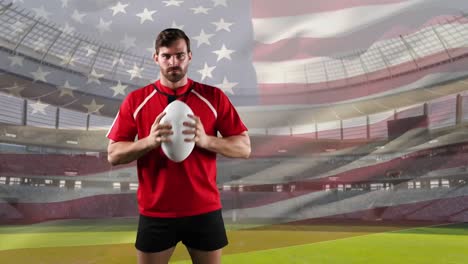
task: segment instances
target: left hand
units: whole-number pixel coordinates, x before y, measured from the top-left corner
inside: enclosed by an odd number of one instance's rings
[[[193,122],[184,122],[183,125],[191,129],[187,130],[184,130],[182,133],[186,135],[194,135],[194,137],[192,138],[187,138],[183,141],[188,142],[195,142],[195,143],[198,147],[205,148],[208,146],[209,137],[206,133],[204,129],[203,125],[199,117],[194,115],[189,114],[188,117],[189,117],[195,121]]]

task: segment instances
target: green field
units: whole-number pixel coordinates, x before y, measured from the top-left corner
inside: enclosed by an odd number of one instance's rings
[[[256,227],[243,225],[228,225],[229,246],[224,249],[223,263],[371,263],[468,263],[468,224],[453,224],[419,227],[386,223],[349,223],[317,224],[295,226],[285,225]],[[78,220],[56,221],[24,226],[0,226],[0,263],[136,263],[133,244],[135,237],[136,219],[108,219],[106,220]],[[182,244],[179,244],[172,259],[173,263],[190,263],[189,258]]]

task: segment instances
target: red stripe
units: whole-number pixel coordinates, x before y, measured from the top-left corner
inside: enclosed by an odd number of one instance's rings
[[[0,155],[0,161],[2,161],[2,168],[0,171],[0,175],[5,176],[43,175],[67,176],[72,177],[71,173],[75,173],[79,176],[87,176],[110,171],[117,171],[121,169],[137,166],[135,161],[128,164],[118,166],[113,168],[108,162],[105,156],[97,158],[93,156],[81,155],[75,155],[75,156],[60,154],[49,154],[45,155],[41,154],[26,154],[4,153]],[[21,163],[21,167],[17,165]]]
[[[261,104],[265,105],[286,104],[320,104],[333,103],[345,100],[355,99],[387,91],[410,84],[429,74],[441,72],[449,72],[466,71],[467,58],[464,58],[451,63],[447,63],[440,66],[417,70],[414,62],[410,62],[390,68],[394,77],[390,79],[388,70],[384,70],[372,73],[368,75],[369,81],[367,81],[366,76],[360,76],[347,79],[334,81],[326,83],[306,84],[258,84],[259,89]],[[420,66],[429,65],[440,62],[444,59],[448,62],[448,57],[445,53],[440,53],[418,62]],[[452,51],[461,54],[468,54],[468,49],[460,49]]]
[[[326,82],[312,83],[307,84],[303,83],[260,83],[261,86],[269,89],[269,93],[265,93],[265,95],[279,95],[300,93],[304,93],[329,90],[333,88],[340,88],[367,83],[370,81],[377,81],[415,71],[417,68],[416,63],[421,67],[440,64],[441,63],[449,61],[449,55],[445,52],[441,52],[416,61],[411,61],[388,68],[369,73],[366,75],[353,76],[353,77]],[[433,67],[424,71],[420,71],[415,74],[409,75],[410,79],[403,81],[401,78],[393,79],[393,83],[392,87],[398,87],[415,81],[427,74],[441,72],[448,72],[456,70],[461,71],[467,71],[463,64],[459,62],[454,64],[447,64],[441,67]],[[462,49],[449,50],[452,58],[468,53],[468,48],[464,48]],[[466,59],[462,61],[466,64]]]
[[[381,23],[372,26],[360,32],[337,38],[301,38],[285,39],[272,44],[265,44],[257,42],[255,45],[253,56],[254,61],[273,61],[271,62],[281,61],[303,59],[318,57],[323,57],[338,54],[348,54],[352,51],[365,50],[378,41],[386,40],[399,37],[401,35],[408,35],[427,27],[439,24],[447,24],[453,21],[453,24],[468,24],[468,18],[450,16],[444,15],[418,21],[412,21],[412,25],[401,24],[401,17],[397,17]]]
[[[65,201],[48,203],[44,202],[35,203],[23,202],[15,203],[14,209],[10,208],[0,220],[0,224],[23,223],[32,223],[55,219],[90,218],[123,217],[134,216],[138,216],[138,210],[136,204],[136,197],[134,193],[124,193],[120,194],[108,194],[98,195]],[[5,206],[0,206],[0,209],[9,209]]]
[[[300,220],[292,223],[300,226],[322,223],[328,224],[333,223],[346,224],[363,222],[367,224],[372,223],[375,225],[381,225],[380,228],[387,228],[394,231],[397,225],[401,225],[401,228],[410,226],[414,227],[421,226],[433,225],[437,223],[443,223],[466,222],[468,219],[468,196],[448,197],[434,199],[435,198],[429,196],[433,193],[429,190],[426,190],[428,197],[433,198],[428,200],[375,208],[367,209],[340,214],[332,215],[316,218],[312,218]],[[389,227],[388,223],[391,223],[393,227]]]
[[[406,2],[406,0],[350,0],[346,1],[340,0],[316,1],[290,0],[286,2],[282,0],[252,0],[252,14],[253,18],[262,18],[286,16],[292,16],[313,13],[333,11],[361,6],[378,5]]]
[[[369,143],[369,140],[360,138],[361,139],[350,141],[315,141],[310,139],[315,137],[315,131],[314,133],[291,136],[252,136],[252,151],[251,157],[256,158],[279,157],[296,157],[301,156],[316,155],[320,153],[325,153],[330,149],[339,150],[347,148],[355,147],[360,145]],[[287,149],[287,152],[283,153],[277,151],[283,149]],[[271,142],[275,142],[275,144],[271,144]]]

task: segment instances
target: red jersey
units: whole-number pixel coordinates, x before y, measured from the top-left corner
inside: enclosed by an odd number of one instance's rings
[[[160,147],[152,150],[138,159],[137,166],[139,185],[137,193],[139,211],[143,215],[154,217],[179,217],[195,215],[210,212],[221,208],[220,198],[216,182],[216,153],[195,146],[191,154],[182,162],[176,163],[167,158]],[[247,130],[229,99],[220,89],[196,82],[189,79],[186,85],[177,89],[176,91],[164,86],[158,81],[132,92],[123,100],[118,113],[107,135],[109,139],[116,141],[134,141],[136,136],[141,139],[147,137],[156,118],[165,108],[168,104],[168,98],[173,97],[186,103],[201,120],[207,135],[216,136],[218,132],[224,137],[238,135]]]

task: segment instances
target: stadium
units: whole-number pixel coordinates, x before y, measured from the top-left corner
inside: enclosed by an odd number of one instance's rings
[[[253,150],[249,159],[234,159],[218,156],[217,182],[230,241],[223,254],[223,263],[462,263],[468,258],[465,248],[468,237],[468,28],[468,4],[461,1],[391,1],[384,4],[367,1],[340,9],[328,5],[308,7],[295,0],[284,10],[267,1],[195,1],[161,1],[157,23],[148,12],[149,3],[124,5],[116,1],[86,1],[87,9],[78,1],[58,1],[41,5],[42,1],[0,1],[0,258],[2,263],[135,263],[134,242],[138,216],[136,162],[112,167],[107,160],[107,134],[123,99],[128,93],[156,80],[159,69],[146,49],[154,40],[154,32],[176,25],[165,8],[178,2],[194,15],[203,10],[222,15],[199,21],[208,24],[194,42],[194,60],[189,71],[190,78],[222,88],[236,107],[249,130]],[[375,18],[344,27],[350,34],[329,28],[313,35],[297,21],[317,22],[321,16],[351,15],[356,16],[375,8]],[[222,16],[233,23],[232,32],[244,26],[231,12],[248,8],[250,15],[246,32],[235,32],[244,40],[231,56],[220,51],[239,43],[226,39],[231,30],[221,30],[215,20]],[[152,23],[151,35],[146,31],[134,38],[120,33],[133,26],[131,19],[140,27]],[[189,263],[190,257],[179,244],[172,258],[173,263]],[[200,25],[187,25],[184,29],[195,37],[200,31]],[[296,27],[282,28],[286,14]],[[133,7],[147,15],[128,15]],[[248,60],[236,63],[235,56]],[[211,33],[211,47],[205,33]]]

